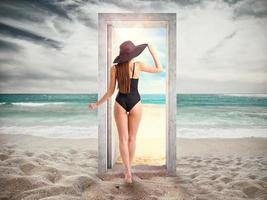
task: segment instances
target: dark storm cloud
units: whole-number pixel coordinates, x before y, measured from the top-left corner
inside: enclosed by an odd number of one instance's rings
[[[233,8],[233,19],[237,19],[243,17],[256,17],[260,18],[265,17],[267,16],[267,0],[224,0],[220,1],[220,0],[216,3],[218,3],[222,2]],[[172,2],[174,2],[180,6],[184,7],[191,6],[189,7],[200,6],[206,6],[204,5],[213,2],[217,2],[212,0],[172,0]]]
[[[17,38],[28,40],[42,44],[47,45],[54,48],[59,49],[61,48],[61,43],[57,41],[50,39],[46,37],[41,36],[35,33],[30,32],[26,30],[23,30],[19,28],[13,27],[11,26],[0,22],[0,33],[7,36]]]
[[[204,4],[202,3],[206,0],[171,0],[181,6],[190,6]]]
[[[139,9],[137,8],[141,5],[137,6],[139,5],[134,1],[128,0],[123,1],[113,0],[102,0],[99,2],[104,3],[111,4],[115,5],[120,8],[123,8],[131,10],[135,9]]]
[[[0,1],[0,19],[3,18],[7,18],[15,20],[20,20],[35,22],[40,23],[44,22],[44,18],[39,15],[33,13],[37,11],[38,10],[34,10],[30,5],[28,1],[24,4],[21,3],[23,2],[11,1]]]
[[[256,2],[255,1],[255,5],[254,3],[250,3],[234,10],[234,18],[237,18],[249,16],[256,17],[260,18],[265,17],[267,16],[267,1],[261,1],[258,6]]]
[[[92,28],[97,29],[97,21],[90,16],[92,14],[94,14],[98,11],[96,10],[95,9],[94,13],[85,13],[82,9],[87,7],[89,5],[95,5],[101,7],[100,2],[101,1],[95,0],[82,0],[77,2],[75,1],[57,1],[56,4],[60,5],[64,10],[68,10],[69,13],[71,13],[75,14],[75,18],[76,18],[83,24],[88,27]]]
[[[53,91],[58,91],[62,90],[71,91],[86,91],[86,88],[95,87],[97,80],[96,76],[92,72],[96,62],[86,65],[85,62],[89,60],[96,61],[94,57],[98,54],[87,51],[89,45],[95,41],[95,33],[92,31],[97,30],[97,21],[93,15],[96,15],[97,10],[90,9],[89,2],[92,6],[94,1],[75,1],[37,0],[28,1],[24,0],[16,0],[14,1],[0,1],[0,80],[1,90],[10,91],[33,91],[46,89]]]
[[[71,19],[68,14],[68,11],[58,4],[57,5],[57,1],[51,0],[36,0],[32,1],[26,0],[11,0],[13,1],[7,0],[1,0],[0,3],[0,16],[2,16],[17,19],[26,19],[30,21],[41,21],[42,18],[33,18],[30,13],[26,12],[30,10],[37,12],[50,15],[53,14],[71,21]]]
[[[92,18],[91,17],[90,15],[92,14],[88,14],[81,12],[77,12],[76,15],[77,15],[77,19],[84,25],[86,26],[94,29],[97,30],[98,24],[97,26],[97,21]]]
[[[12,42],[5,41],[1,39],[0,40],[0,51],[6,51],[15,52],[19,51],[22,47],[21,47],[18,45]]]
[[[233,19],[236,19],[244,17],[251,17],[262,18],[267,16],[267,1],[265,0],[245,0],[243,1],[237,1],[239,2],[235,5],[233,5],[234,10],[233,11]]]
[[[18,38],[24,40],[31,41],[37,44],[45,45],[51,48],[61,49],[63,44],[60,42],[50,38],[42,36],[29,30],[20,28],[10,24],[3,22],[7,19],[11,19],[18,22],[18,23],[23,24],[27,22],[29,24],[44,24],[48,17],[54,16],[58,17],[58,20],[61,19],[60,21],[65,20],[71,21],[71,19],[68,15],[67,11],[61,6],[54,1],[38,1],[16,0],[12,1],[0,0],[0,33],[3,35],[14,38]],[[58,31],[65,33],[65,29],[61,29],[60,23],[57,24],[57,22],[55,19],[55,25]]]
[[[67,19],[71,21],[72,20],[68,14],[68,10],[67,10],[60,6],[60,4],[57,4],[57,1],[53,1],[49,0],[49,1],[40,0],[38,1],[34,1],[33,5],[34,5],[35,8],[40,8],[49,12],[57,15],[63,18]]]
[[[241,1],[244,1],[242,0],[222,0],[229,5],[233,5]]]

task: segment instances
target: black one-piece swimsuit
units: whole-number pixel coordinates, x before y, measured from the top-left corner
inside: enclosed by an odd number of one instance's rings
[[[129,80],[131,80],[131,84],[130,93],[124,93],[118,92],[115,100],[127,111],[125,112],[130,112],[131,109],[141,100],[140,95],[138,91],[138,78],[133,78],[135,66],[135,62],[133,66],[132,78]]]

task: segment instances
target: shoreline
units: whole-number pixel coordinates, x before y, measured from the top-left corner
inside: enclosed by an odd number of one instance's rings
[[[36,150],[44,144],[49,143],[50,148],[58,148],[67,144],[69,145],[69,148],[84,148],[92,150],[97,150],[98,138],[52,138],[40,136],[24,134],[10,134],[0,133],[0,143],[6,144],[5,142],[17,144],[15,145],[26,149],[30,148],[34,148]],[[233,138],[184,138],[176,137],[177,147],[179,149],[184,149],[187,151],[191,150],[192,153],[192,148],[187,147],[188,143],[199,146],[195,148],[201,148],[203,151],[194,153],[200,153],[206,151],[211,149],[209,148],[216,148],[224,153],[228,152],[233,153],[229,150],[225,149],[220,149],[222,145],[228,144],[228,147],[234,148],[237,143],[235,142],[243,142],[244,144],[236,148],[235,150],[239,150],[241,154],[245,153],[244,149],[248,147],[244,146],[245,142],[248,145],[258,144],[257,149],[257,153],[261,153],[258,151],[259,147],[267,156],[267,137],[257,137],[251,136],[253,137]],[[149,138],[140,138],[139,140],[147,141]],[[253,146],[248,146],[251,154],[252,152]],[[31,141],[32,143],[29,147],[28,144]],[[151,138],[157,140],[159,138]],[[87,144],[92,144],[88,147]],[[209,143],[209,146],[206,144]],[[219,153],[219,151],[216,152]]]

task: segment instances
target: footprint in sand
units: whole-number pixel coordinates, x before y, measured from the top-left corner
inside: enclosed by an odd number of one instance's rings
[[[221,191],[224,189],[224,186],[220,185],[215,185],[216,190],[220,192]]]
[[[243,188],[242,191],[250,198],[254,198],[256,193],[261,189],[259,187],[255,185],[256,186],[248,186]]]
[[[35,157],[45,160],[51,160],[51,159],[50,155],[43,153],[39,154]]]
[[[226,184],[232,181],[233,181],[233,179],[226,177],[221,177],[220,180],[221,181]]]
[[[13,146],[11,143],[10,145],[6,145],[7,148],[11,149],[16,147],[18,146],[13,144]]]
[[[195,161],[195,158],[189,158],[191,159],[186,159],[191,162]]]
[[[140,182],[132,182],[134,183],[128,185],[123,183],[122,183],[121,179],[118,183],[118,179],[116,182],[102,181],[101,181],[97,184],[95,184],[88,188],[86,197],[89,199],[98,199],[102,200],[107,199],[144,199],[149,196],[148,189],[145,189],[144,185],[139,183]]]
[[[265,194],[263,193],[267,190],[266,189],[258,184],[255,183],[257,182],[252,182],[245,180],[239,180],[231,183],[231,188],[240,190],[241,191],[245,194],[248,198],[253,199],[260,194]]]
[[[53,167],[46,167],[41,171],[45,173],[45,176],[50,182],[55,183],[61,179],[62,177],[63,179],[63,175],[62,172],[61,172],[57,169]]]
[[[71,154],[76,154],[78,152],[76,150],[72,149],[71,148],[68,152]]]
[[[265,182],[267,182],[267,176],[264,177],[259,180],[261,180]]]
[[[245,161],[245,164],[242,165],[242,168],[250,168],[254,166],[254,164],[252,163],[249,162],[251,161]]]
[[[237,162],[236,165],[242,165],[242,162]]]
[[[210,160],[205,160],[204,162],[207,164],[213,162]]]
[[[215,180],[221,176],[222,175],[216,174],[212,175],[210,178],[211,180]]]
[[[19,168],[15,167],[10,167],[0,166],[0,171],[1,177],[3,177],[6,175],[11,175],[9,174],[14,175],[24,175],[24,174]],[[0,184],[1,186],[1,182],[0,180]],[[1,181],[1,178],[0,179]]]
[[[228,165],[233,164],[234,160],[230,159],[229,160],[225,160],[224,163],[224,165]]]
[[[258,177],[256,175],[250,174],[248,176],[250,179],[254,180]]]
[[[242,168],[238,167],[234,167],[236,168],[230,168],[231,171],[238,171]]]
[[[35,154],[34,153],[29,151],[25,151],[24,154],[29,157],[31,157]]]
[[[230,173],[230,174],[232,178],[237,177],[235,176],[239,175],[239,173],[233,172]]]
[[[212,171],[217,171],[219,168],[215,166],[214,166],[210,168]]]
[[[9,158],[9,156],[5,154],[0,154],[0,160],[3,161]]]
[[[16,151],[12,149],[8,149],[7,151],[10,156],[12,154]]]
[[[192,173],[194,174],[190,174],[189,177],[192,179],[196,178],[199,174],[200,173]]]
[[[37,168],[37,164],[36,166],[35,164],[31,162],[26,162],[28,163],[24,163],[19,166],[19,167],[25,174],[29,175],[32,170]]]

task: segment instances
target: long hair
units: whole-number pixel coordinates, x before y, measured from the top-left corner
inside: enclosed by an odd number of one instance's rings
[[[129,93],[130,91],[131,84],[129,74],[129,61],[125,62],[116,64],[116,75],[118,82],[118,87],[116,88],[119,88],[119,92],[124,93]]]

